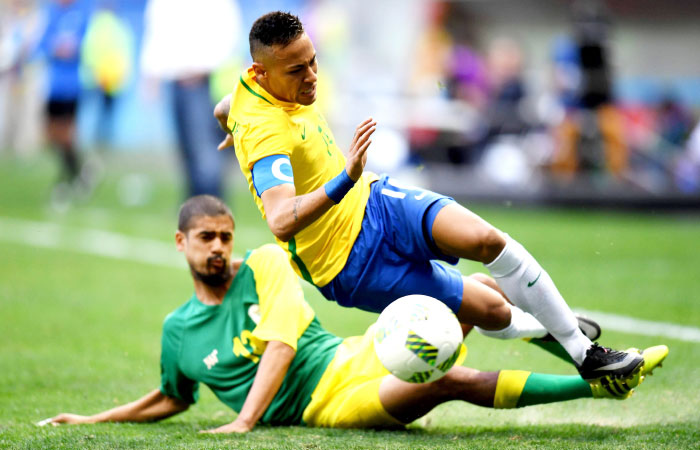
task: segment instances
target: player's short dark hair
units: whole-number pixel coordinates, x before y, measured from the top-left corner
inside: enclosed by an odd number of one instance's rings
[[[200,195],[189,198],[179,209],[178,230],[185,233],[189,231],[191,224],[193,218],[203,216],[212,217],[224,215],[229,216],[234,224],[233,214],[227,205],[220,199],[211,195]]]
[[[298,17],[289,13],[280,11],[276,11],[265,14],[257,19],[252,26],[249,35],[250,54],[255,59],[256,55],[262,47],[268,47],[276,45],[286,46],[304,33],[303,25]]]

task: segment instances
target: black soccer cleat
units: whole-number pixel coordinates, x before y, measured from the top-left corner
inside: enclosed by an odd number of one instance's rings
[[[636,371],[641,369],[644,364],[644,358],[637,352],[630,352],[618,351],[598,345],[596,342],[586,351],[586,356],[582,364],[576,366],[582,378],[587,381],[596,380],[603,377],[620,378],[625,378],[631,375]]]

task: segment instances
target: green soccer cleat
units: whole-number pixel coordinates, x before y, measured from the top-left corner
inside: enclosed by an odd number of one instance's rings
[[[593,398],[608,398],[622,400],[629,398],[633,393],[635,388],[640,385],[647,375],[651,375],[654,369],[661,367],[663,361],[669,353],[668,347],[664,345],[657,345],[646,349],[640,352],[637,348],[629,348],[626,352],[640,354],[645,361],[641,367],[628,377],[622,378],[605,377],[595,380],[589,382],[593,393]]]

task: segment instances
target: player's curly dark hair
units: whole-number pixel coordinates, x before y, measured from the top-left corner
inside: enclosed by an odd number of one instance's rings
[[[255,59],[261,48],[276,45],[286,46],[300,36],[304,31],[303,25],[298,17],[290,13],[279,11],[275,11],[266,14],[258,18],[252,26],[249,35],[250,54]]]
[[[224,215],[228,216],[234,221],[232,213],[228,206],[220,198],[210,195],[199,195],[190,198],[180,207],[178,223],[178,230],[187,233],[192,225],[191,223],[193,218],[202,216],[213,217]]]

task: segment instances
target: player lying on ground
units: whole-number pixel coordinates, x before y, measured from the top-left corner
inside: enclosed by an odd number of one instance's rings
[[[209,432],[243,432],[251,430],[257,423],[280,424],[301,424],[329,427],[382,427],[408,423],[424,415],[437,405],[450,400],[462,400],[485,407],[510,408],[582,398],[627,398],[644,377],[662,361],[668,351],[663,345],[643,351],[645,363],[642,370],[625,380],[615,380],[606,387],[597,382],[586,382],[579,376],[545,375],[521,371],[482,372],[464,367],[453,367],[441,380],[426,384],[412,384],[399,380],[382,367],[373,349],[371,326],[365,335],[341,339],[325,331],[304,299],[300,284],[283,251],[271,244],[249,252],[244,260],[230,261],[234,238],[234,221],[230,211],[218,198],[200,195],[190,199],[181,207],[176,242],[178,250],[184,253],[191,271],[195,292],[191,299],[168,316],[163,327],[161,365],[161,386],[138,400],[91,416],[62,414],[42,422],[54,424],[160,420],[186,410],[198,397],[198,382],[207,384],[220,400],[239,413],[235,421]]]
[[[275,11],[259,18],[252,26],[249,38],[253,65],[240,76],[232,95],[226,97],[215,107],[214,116],[229,134],[218,148],[233,147],[256,203],[281,247],[286,250],[298,274],[319,288],[324,296],[341,304],[379,312],[395,299],[410,294],[425,294],[447,303],[463,324],[476,325],[479,332],[503,339],[540,337],[549,333],[567,350],[584,379],[598,379],[605,376],[626,377],[640,368],[644,360],[636,353],[613,351],[593,344],[579,329],[578,322],[546,271],[520,244],[450,198],[422,189],[405,187],[393,179],[363,171],[376,122],[368,118],[358,126],[346,158],[336,144],[328,124],[315,107],[318,63],[314,47],[297,16]],[[461,258],[482,262],[515,306],[510,306],[499,293],[435,260],[441,260],[454,264]]]

